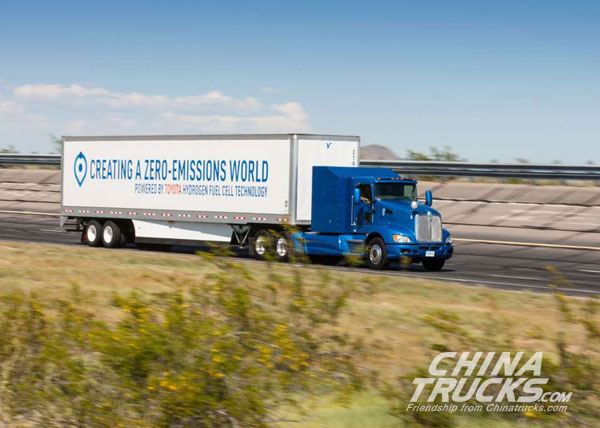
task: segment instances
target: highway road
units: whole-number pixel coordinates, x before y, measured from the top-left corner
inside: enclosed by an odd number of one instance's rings
[[[388,271],[373,274],[396,275],[449,281],[475,286],[484,286],[509,290],[548,292],[551,276],[545,268],[552,265],[571,281],[572,286],[561,290],[565,294],[589,297],[600,294],[600,233],[567,232],[522,228],[448,224],[447,228],[451,231],[455,240],[455,255],[440,272],[425,272],[419,264],[403,270],[399,265],[391,265]],[[81,245],[79,233],[68,233],[58,228],[58,217],[48,216],[0,213],[0,240],[35,242],[72,245]],[[188,248],[174,248],[182,254],[193,252]],[[239,256],[244,260],[250,261],[247,257]],[[367,268],[358,268],[367,273]],[[335,269],[352,269],[342,267]]]

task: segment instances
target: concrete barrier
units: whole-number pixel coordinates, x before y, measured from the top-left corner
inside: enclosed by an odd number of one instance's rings
[[[486,226],[501,226],[519,228],[530,228],[584,232],[600,232],[600,187],[590,187],[517,185],[495,183],[429,182],[421,182],[419,187],[421,195],[429,188],[434,194],[434,205],[444,215],[444,223]],[[58,213],[60,201],[60,171],[11,169],[0,169],[0,210],[9,211],[27,211],[51,213]]]
[[[421,194],[427,189],[431,189],[437,199],[460,201],[473,201],[507,203],[551,204],[556,205],[592,206],[600,206],[600,187],[549,186],[543,186],[519,184],[449,182],[445,183],[429,182],[420,182],[420,189]]]
[[[59,213],[60,205],[60,171],[42,170],[4,169],[0,169],[0,210],[5,211],[29,211],[47,213]]]
[[[434,195],[434,206],[439,209],[446,224],[523,228],[580,232],[600,232],[600,187],[542,186],[515,184],[485,183],[452,183],[420,182],[420,193],[430,188]]]

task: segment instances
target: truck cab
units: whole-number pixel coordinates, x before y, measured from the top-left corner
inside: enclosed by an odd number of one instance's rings
[[[307,255],[327,255],[331,256],[364,255],[367,266],[373,269],[384,269],[390,261],[401,260],[414,263],[422,263],[426,270],[440,270],[453,253],[453,248],[450,233],[442,227],[441,213],[432,208],[432,194],[427,190],[424,204],[418,200],[417,184],[415,180],[403,178],[390,169],[353,167],[313,167],[312,220],[310,231],[302,234],[300,244]]]

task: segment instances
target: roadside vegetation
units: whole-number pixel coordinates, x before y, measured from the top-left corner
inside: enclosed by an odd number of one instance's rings
[[[458,154],[454,152],[450,146],[445,146],[441,149],[434,147],[430,147],[429,153],[421,152],[409,149],[407,152],[407,159],[411,160],[424,161],[445,161],[466,162],[467,160],[463,158]]]
[[[594,426],[600,416],[598,397],[599,346],[599,316],[596,300],[569,298],[558,294],[548,295],[506,292],[405,277],[374,275],[359,271],[336,271],[323,267],[250,262],[201,252],[198,256],[0,242],[0,426],[21,427],[241,427],[252,426],[295,427],[490,426]],[[406,413],[404,409],[412,393],[412,379],[427,369],[433,355],[441,351],[544,351],[544,375],[550,376],[553,389],[574,392],[566,414],[451,414]],[[557,271],[553,286],[569,286]]]

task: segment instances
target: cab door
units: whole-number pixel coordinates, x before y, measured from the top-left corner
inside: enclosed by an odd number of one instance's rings
[[[371,225],[373,222],[373,209],[374,205],[373,192],[371,184],[363,183],[356,185],[356,189],[358,189],[360,193],[360,201],[356,203],[355,219],[355,223],[358,227]]]

